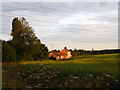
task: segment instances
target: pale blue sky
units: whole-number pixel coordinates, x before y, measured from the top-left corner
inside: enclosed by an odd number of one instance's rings
[[[93,49],[91,48],[97,49],[118,48],[118,3],[116,2],[100,2],[102,3],[94,2],[83,2],[85,3],[79,2],[35,2],[29,2],[31,3],[25,2],[21,2],[15,3],[5,2],[7,3],[2,3],[2,15],[3,13],[2,22],[2,39],[6,40],[10,40],[11,25],[13,18],[18,17],[25,17],[31,26],[33,27],[35,32],[37,36],[42,42],[42,43],[46,44],[51,51],[52,47],[52,43],[54,49],[61,49],[65,46],[72,49],[76,48],[79,49]]]

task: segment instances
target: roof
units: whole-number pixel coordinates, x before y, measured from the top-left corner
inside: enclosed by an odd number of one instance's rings
[[[56,55],[59,56],[57,55],[61,56],[63,54],[60,52],[51,51],[53,52],[50,54],[55,55]]]
[[[68,54],[66,53],[71,50],[65,49],[64,49],[62,50],[61,51],[62,54]]]
[[[67,55],[67,52],[71,50],[65,49],[61,50],[60,52],[52,51],[51,54],[54,55],[60,56],[65,55]]]

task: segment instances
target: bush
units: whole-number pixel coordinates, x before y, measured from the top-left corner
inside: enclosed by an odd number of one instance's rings
[[[15,62],[16,60],[16,52],[14,48],[7,43],[8,42],[3,41],[2,44],[2,62],[6,62],[10,63],[11,62]]]

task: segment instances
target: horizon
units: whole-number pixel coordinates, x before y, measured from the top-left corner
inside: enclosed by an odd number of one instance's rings
[[[118,48],[105,48],[97,49],[93,48],[89,49],[79,48],[68,48],[67,46],[68,51],[69,50],[71,49],[72,50],[76,49],[79,50],[93,50],[91,49],[98,50],[111,50],[120,49]],[[65,48],[63,47],[60,49],[54,48],[50,50],[51,49],[47,49],[50,51],[55,50],[61,50]],[[7,42],[9,40],[4,40],[0,39],[0,41],[4,41]],[[65,47],[66,47],[66,46],[65,45]]]
[[[10,33],[11,31],[11,27],[13,18],[18,17],[18,18],[25,17],[28,22],[29,22],[30,26],[34,29],[36,36],[40,39],[42,43],[46,45],[50,51],[53,49],[61,50],[65,46],[66,46],[71,49],[79,49],[90,50],[93,48],[94,50],[113,49],[118,48],[118,3],[116,2],[79,2],[75,3],[65,2],[51,2],[53,3],[45,2],[30,3],[26,2],[7,2],[2,4],[2,29],[2,33],[0,33],[2,37],[1,39],[6,41],[11,39]],[[54,45],[52,48],[52,44]]]
[[[109,48],[97,49],[91,48],[93,49],[89,49],[77,48],[78,49],[76,50],[81,50],[92,51],[90,50],[94,49],[94,51],[105,50],[118,50],[120,48]],[[71,50],[77,49],[75,48],[67,48],[68,50],[72,49]],[[52,49],[55,50],[60,50],[65,49],[63,48],[61,49]],[[48,51],[53,51],[51,50],[50,50]]]

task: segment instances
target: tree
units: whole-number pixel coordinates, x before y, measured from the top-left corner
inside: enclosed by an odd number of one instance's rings
[[[2,44],[2,62],[15,62],[16,60],[16,52],[14,48],[7,43],[8,42],[3,41]]]
[[[41,48],[42,52],[40,53],[42,53],[42,57],[44,60],[48,58],[48,53],[49,55],[48,50],[48,48],[44,45],[46,44],[41,44]]]
[[[48,48],[44,45],[46,44],[40,44],[39,47],[40,48],[38,52],[39,53],[34,54],[33,56],[34,60],[40,60],[45,59],[43,60],[48,59],[48,53],[49,55],[48,50]]]
[[[41,50],[43,49],[40,47],[42,43],[41,42],[36,36],[34,32],[33,33],[33,28],[31,27],[30,26],[28,22],[27,22],[25,18],[19,18],[21,19],[17,18],[14,18],[12,24],[12,31],[11,35],[13,36],[12,40],[12,44],[13,46],[16,50],[17,58],[21,60],[22,59],[26,60],[30,60],[32,59],[37,55],[39,55],[39,57],[41,57],[42,53],[41,54],[40,56],[40,51],[41,52],[43,52],[45,52]]]

